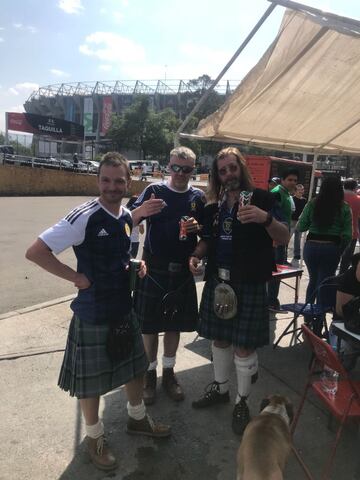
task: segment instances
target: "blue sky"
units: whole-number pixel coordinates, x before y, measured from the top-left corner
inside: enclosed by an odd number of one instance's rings
[[[195,78],[205,73],[215,78],[269,5],[267,0],[163,0],[46,0],[3,0],[1,6],[0,29],[0,52],[1,64],[0,87],[0,132],[5,130],[5,111],[23,111],[23,104],[32,92],[40,86],[65,82],[144,79],[186,79]],[[224,80],[240,80],[255,63],[275,36],[283,13],[283,7],[277,7],[253,40],[225,76]],[[306,4],[342,15],[360,19],[360,0],[302,0]]]

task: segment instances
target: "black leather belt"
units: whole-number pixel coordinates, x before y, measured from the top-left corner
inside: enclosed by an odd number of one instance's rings
[[[177,262],[168,261],[161,258],[153,255],[147,251],[144,250],[143,255],[143,259],[150,268],[154,268],[156,269],[168,271],[172,273],[178,273],[185,272],[189,270],[188,265],[183,263]]]

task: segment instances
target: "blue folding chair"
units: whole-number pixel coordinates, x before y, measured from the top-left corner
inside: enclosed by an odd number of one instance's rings
[[[283,310],[293,313],[293,318],[274,344],[273,349],[277,346],[284,336],[292,334],[296,341],[299,341],[299,337],[301,333],[301,326],[298,326],[297,322],[299,317],[301,316],[305,317],[305,322],[314,333],[318,336],[322,336],[328,340],[329,340],[329,332],[326,320],[326,314],[334,311],[336,302],[336,291],[342,277],[340,276],[334,276],[324,279],[311,296],[312,301],[304,303],[299,302],[295,303],[285,304],[281,306]],[[322,296],[326,295],[329,299],[324,303],[313,303],[315,299],[322,295]]]

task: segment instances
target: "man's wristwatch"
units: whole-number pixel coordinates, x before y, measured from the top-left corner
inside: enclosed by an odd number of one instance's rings
[[[269,212],[267,212],[267,217],[265,221],[259,224],[262,225],[264,227],[269,227],[273,220],[273,217],[271,213]]]

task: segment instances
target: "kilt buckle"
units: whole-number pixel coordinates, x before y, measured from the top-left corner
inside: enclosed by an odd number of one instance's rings
[[[226,268],[220,268],[219,266],[218,271],[218,278],[223,281],[230,281],[230,270]]]
[[[168,271],[172,273],[178,273],[182,271],[183,269],[183,265],[180,263],[170,262],[168,265]]]

